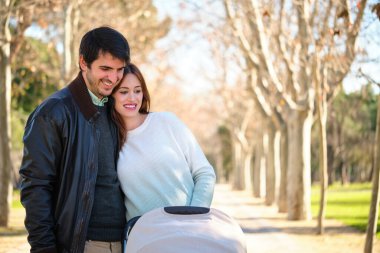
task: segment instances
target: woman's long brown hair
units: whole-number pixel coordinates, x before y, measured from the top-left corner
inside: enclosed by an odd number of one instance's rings
[[[122,79],[119,83],[114,89],[112,93],[113,94],[118,91],[123,80],[127,74],[132,74],[136,76],[140,83],[142,88],[143,96],[141,108],[139,109],[139,113],[144,114],[148,114],[150,107],[150,97],[149,92],[147,88],[145,80],[140,70],[133,63],[129,63],[124,70],[124,74]],[[112,103],[111,117],[117,127],[118,131],[118,135],[119,151],[120,151],[124,144],[127,138],[127,127],[124,122],[122,116],[116,111],[115,107],[115,103]]]

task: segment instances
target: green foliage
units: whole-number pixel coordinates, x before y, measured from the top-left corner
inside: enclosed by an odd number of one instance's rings
[[[13,78],[12,83],[12,109],[21,110],[28,114],[50,94],[57,90],[58,84],[60,67],[59,64],[59,56],[55,48],[50,43],[46,43],[40,40],[32,38],[26,38],[12,67],[12,74]]]
[[[339,184],[335,184],[329,187],[327,195],[326,216],[327,219],[335,219],[340,221],[349,226],[355,227],[361,231],[365,232],[367,227],[371,196],[371,185],[368,183],[364,184],[354,184],[343,186]],[[320,190],[319,186],[312,186],[312,211],[313,217],[317,217],[319,209]],[[377,237],[380,237],[380,228],[378,225],[377,230]]]
[[[23,146],[22,141],[22,137],[24,132],[24,128],[27,118],[28,114],[25,113],[20,110],[13,110],[11,116],[12,137],[11,139],[12,145],[12,149],[15,150],[21,150]]]
[[[20,201],[20,191],[18,190],[14,190],[13,192],[12,207],[13,208],[23,208],[23,207]]]
[[[329,166],[329,183],[339,180],[344,183],[369,181],[372,169],[376,123],[377,97],[373,90],[372,86],[368,84],[358,91],[347,94],[342,91],[336,96],[329,108],[329,116],[327,122],[328,168]],[[319,175],[318,164],[319,151],[318,148],[318,136],[316,133],[317,127],[313,128],[312,166],[315,171],[315,175]]]
[[[230,173],[231,173],[233,169],[232,159],[232,151],[231,134],[229,130],[226,126],[220,126],[218,129],[218,135],[220,139],[221,143],[222,151],[221,149],[221,154],[223,158],[223,164],[224,176],[227,181],[228,181]]]
[[[372,168],[374,139],[375,139],[376,119],[377,98],[373,91],[371,86],[367,85],[359,92],[349,94],[345,95],[345,101],[343,103],[334,105],[334,109],[343,114],[347,112],[347,116],[343,122],[342,130],[345,135],[342,145],[344,145],[344,154],[340,157],[351,163],[349,166],[353,169],[353,174],[354,180],[356,175],[365,174],[367,175],[367,180],[370,180],[370,172]],[[360,178],[356,177],[356,181],[360,180]]]
[[[13,98],[12,101],[12,107],[15,109],[24,111],[29,113],[49,95],[58,89],[56,87],[50,80],[48,75],[42,71],[38,70],[34,71],[26,67],[21,67],[16,69],[13,80],[12,89]]]
[[[52,93],[57,90],[57,80],[59,80],[59,56],[55,49],[49,44],[33,38],[26,38],[12,66],[12,111],[11,115],[12,137],[12,148],[19,151],[22,147],[22,138],[27,117],[34,109],[39,104]]]

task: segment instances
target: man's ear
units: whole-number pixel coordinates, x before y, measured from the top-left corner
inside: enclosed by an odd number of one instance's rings
[[[83,57],[83,55],[80,55],[79,60],[79,65],[81,70],[83,71],[87,70],[88,66]]]

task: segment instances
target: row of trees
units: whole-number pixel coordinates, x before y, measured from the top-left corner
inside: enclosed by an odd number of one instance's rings
[[[319,129],[320,157],[321,207],[325,206],[325,194],[327,186],[327,152],[326,125],[329,99],[334,96],[337,89],[348,72],[356,54],[355,48],[367,1],[362,1],[354,7],[350,7],[350,1],[263,1],[233,1],[225,0],[224,4],[229,26],[242,55],[248,100],[252,100],[261,116],[263,127],[260,127],[261,133],[257,133],[256,138],[262,147],[255,149],[261,153],[255,155],[256,161],[267,160],[267,162],[257,162],[254,168],[254,196],[262,196],[259,178],[262,171],[261,165],[266,164],[266,180],[265,195],[267,204],[282,203],[279,207],[281,211],[287,211],[289,220],[311,219],[310,200],[311,174],[311,133],[314,118]],[[240,136],[246,136],[246,128],[242,126],[245,121],[236,121],[232,133],[237,132],[234,150],[242,150],[245,145]],[[236,170],[236,178],[240,178],[251,169],[242,167],[242,171]],[[246,188],[243,181],[235,180],[235,188]],[[253,152],[245,152],[245,156],[251,156]],[[251,107],[245,103],[247,110]],[[268,8],[273,5],[277,8]],[[321,218],[324,212],[322,208]]]
[[[338,93],[332,102],[328,115],[327,128],[328,169],[328,180],[329,184],[339,181],[343,184],[347,184],[351,182],[370,182],[373,172],[373,160],[374,150],[373,142],[375,138],[376,124],[377,100],[377,96],[374,91],[375,85],[368,84],[358,91],[347,94],[343,92]],[[313,162],[317,167],[318,160]],[[313,156],[317,157],[316,151]]]
[[[360,168],[361,180],[368,180],[379,169],[373,167],[373,141],[375,127],[376,103],[375,95],[367,88],[362,89],[370,98],[366,101],[362,96],[341,94],[336,98],[342,86],[342,82],[349,72],[354,61],[359,52],[357,42],[364,17],[379,16],[379,3],[371,6],[374,16],[366,9],[367,1],[356,1],[354,6],[350,1],[264,1],[224,0],[223,3],[228,23],[222,28],[224,40],[233,45],[225,47],[240,55],[235,64],[240,67],[243,78],[235,78],[236,83],[244,83],[235,100],[231,94],[236,93],[236,86],[224,97],[226,116],[225,124],[229,131],[232,141],[233,186],[237,189],[248,189],[257,197],[264,196],[267,205],[277,204],[280,212],[287,212],[289,220],[311,219],[310,193],[311,185],[311,164],[318,164],[321,195],[318,219],[318,233],[323,234],[327,189],[328,183],[335,181],[336,169],[340,169],[340,177],[343,183],[348,183],[350,169]],[[311,158],[313,125],[317,139],[318,151],[314,153],[318,160]],[[371,210],[371,225],[376,224],[377,207]],[[372,240],[376,225],[369,228],[368,237]],[[223,63],[219,66],[227,72],[231,65]],[[374,194],[372,206],[378,206],[378,197]],[[228,83],[227,73],[222,73],[224,84]],[[338,113],[339,106],[346,102],[346,107]],[[351,135],[359,130],[362,135]],[[366,245],[366,252],[370,252],[370,247]],[[373,190],[378,193],[378,184]],[[361,119],[368,121],[358,124]],[[328,115],[331,121],[327,124]],[[363,128],[355,129],[356,125]],[[227,131],[220,129],[222,134]],[[331,110],[332,102],[335,107]],[[353,146],[346,145],[351,142]]]
[[[364,52],[357,45],[362,22],[368,27],[375,21],[371,8],[376,9],[374,5],[367,6],[367,1],[356,1],[354,5],[349,1],[229,1],[210,1],[205,4],[192,4],[193,9],[208,14],[213,13],[208,25],[210,29],[203,34],[210,44],[213,60],[217,66],[216,71],[212,73],[203,70],[205,77],[215,84],[215,89],[218,99],[214,101],[219,115],[224,119],[218,132],[221,136],[219,152],[224,154],[223,158],[215,159],[219,175],[225,175],[236,189],[246,189],[252,191],[255,197],[264,197],[268,205],[277,204],[280,212],[288,212],[288,219],[310,219],[310,190],[312,178],[320,181],[322,194],[319,230],[322,234],[327,184],[339,179],[344,183],[358,179],[358,181],[369,180],[373,169],[372,162],[373,146],[367,143],[373,142],[376,105],[375,95],[368,87],[357,93],[345,94],[342,90],[342,81],[349,72],[356,56]],[[204,24],[206,19],[200,15],[199,20]],[[218,12],[220,5],[224,11]],[[224,165],[226,169],[220,170]]]
[[[372,170],[374,126],[376,107],[376,99],[372,92],[369,102],[354,94],[346,96],[342,94],[334,101],[342,86],[342,81],[350,71],[358,51],[357,42],[365,12],[367,17],[371,15],[366,8],[367,1],[358,1],[351,7],[351,1],[265,1],[223,0],[228,23],[222,28],[224,40],[233,46],[224,46],[241,55],[235,63],[242,71],[240,77],[235,78],[236,83],[244,83],[238,93],[235,86],[226,92],[226,84],[223,88],[226,114],[225,124],[231,137],[233,176],[232,182],[235,188],[252,190],[255,197],[264,197],[268,205],[277,204],[280,212],[287,212],[290,220],[311,219],[310,203],[311,173],[312,161],[319,166],[319,179],[321,187],[320,211],[318,217],[318,232],[323,233],[328,180],[335,181],[336,169],[340,169],[340,179],[347,184],[350,165],[359,169],[363,180],[371,179]],[[319,151],[314,153],[319,159],[311,159],[313,124],[315,129]],[[334,103],[334,109],[339,109],[339,103],[345,103],[346,107],[338,113],[329,107]],[[359,124],[354,121],[364,116],[368,123]],[[227,72],[232,66],[224,63],[219,66]],[[228,75],[224,73],[222,83],[228,83]],[[349,113],[358,113],[352,123],[348,121],[354,117]],[[359,131],[364,134],[360,136],[351,134]],[[372,7],[376,15],[379,5]],[[226,129],[221,128],[220,133],[226,135]],[[351,129],[359,125],[364,128],[358,129]],[[327,125],[328,115],[332,121]],[[351,140],[355,147],[348,146]],[[369,141],[370,145],[358,139]],[[367,103],[361,103],[353,107],[358,101]],[[229,27],[231,34],[226,33]],[[350,100],[348,105],[346,99]]]
[[[374,86],[369,84],[364,86],[358,91],[346,92],[341,90],[332,102],[328,113],[327,128],[328,162],[328,181],[329,185],[335,183],[348,184],[356,182],[370,182],[373,172],[373,162],[374,148],[371,144],[375,138],[376,124],[376,111],[377,96],[374,91]],[[218,130],[218,135],[221,143],[222,164],[217,167],[221,169],[220,179],[230,181],[229,178],[233,172],[233,164],[231,134],[228,127],[222,125]],[[319,182],[319,160],[318,158],[319,148],[317,128],[314,124],[311,135],[311,180],[314,184]],[[252,150],[252,154],[251,168],[254,163],[259,161],[256,157],[257,153]],[[252,144],[258,147],[258,144],[253,137]],[[255,120],[255,124],[260,124],[256,113]]]

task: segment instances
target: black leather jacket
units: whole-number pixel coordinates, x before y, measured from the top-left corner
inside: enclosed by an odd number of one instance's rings
[[[20,174],[22,178],[21,191],[21,201],[26,210],[25,225],[29,233],[28,240],[31,246],[31,253],[44,252],[83,253],[89,220],[94,200],[95,186],[98,168],[98,145],[101,134],[94,124],[99,116],[99,112],[93,104],[81,73],[79,73],[78,77],[67,87],[55,93],[36,108],[27,121],[24,136],[24,154],[20,170]],[[117,155],[117,136],[116,127],[111,123],[115,150]]]

